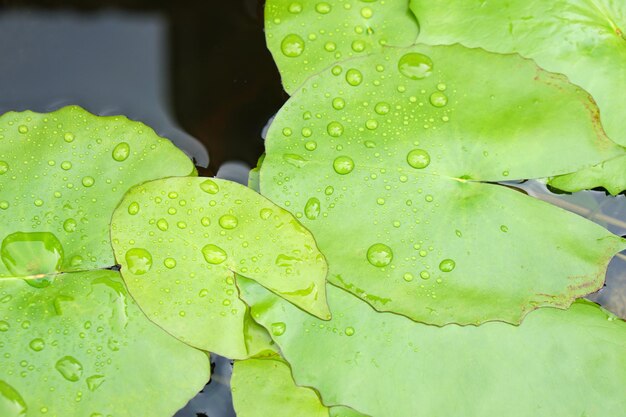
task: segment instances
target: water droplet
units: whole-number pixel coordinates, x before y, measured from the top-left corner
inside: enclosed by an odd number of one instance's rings
[[[37,207],[41,207],[43,204],[44,203],[43,200],[39,199],[37,199],[34,201],[34,205]]]
[[[443,272],[450,272],[455,269],[456,264],[454,260],[450,259],[444,259],[439,265],[439,269]]]
[[[0,332],[6,332],[10,328],[10,324],[8,322],[4,321],[0,321]]]
[[[425,150],[419,149],[414,149],[407,154],[407,161],[410,166],[417,169],[423,169],[427,167],[430,163],[430,155]]]
[[[340,110],[344,108],[345,106],[345,101],[344,99],[340,97],[337,97],[333,99],[332,103],[332,107],[337,110]]]
[[[206,244],[202,249],[202,253],[204,258],[208,263],[217,265],[222,263],[227,259],[227,255],[225,251],[221,248],[213,244]]]
[[[427,280],[430,279],[430,273],[424,270],[420,272],[420,276],[423,280]]]
[[[85,176],[84,178],[83,176],[82,182],[83,186],[88,187],[86,188],[93,186],[95,182],[95,180],[93,177],[89,176]]]
[[[261,219],[266,220],[270,218],[272,214],[272,210],[268,208],[264,208],[260,210],[260,215]]]
[[[87,385],[89,390],[93,392],[98,388],[101,386],[104,381],[105,380],[103,375],[92,375],[86,379]]]
[[[162,231],[167,231],[169,227],[169,225],[166,219],[162,218],[157,221],[157,227]]]
[[[300,56],[303,52],[305,47],[305,42],[301,37],[296,34],[289,34],[282,40],[281,45],[281,50],[283,54],[288,57],[296,57]]]
[[[126,252],[125,258],[130,272],[135,275],[142,275],[146,273],[151,269],[152,265],[152,256],[150,252],[145,249],[141,248],[132,248]]]
[[[432,60],[428,56],[418,53],[408,53],[401,57],[398,63],[398,69],[402,75],[414,80],[424,79],[432,74],[433,64]]]
[[[366,44],[361,40],[356,40],[352,42],[351,47],[354,52],[362,52],[365,50]]]
[[[354,69],[349,69],[346,73],[345,78],[349,85],[353,86],[357,86],[361,84],[363,80],[363,78],[362,74],[359,70],[352,68]]]
[[[0,258],[10,272],[17,276],[25,276],[47,274],[60,271],[64,255],[63,248],[58,238],[53,234],[49,232],[17,232],[7,236],[2,242],[0,250]]]
[[[45,347],[45,342],[43,339],[39,338],[35,338],[29,343],[29,347],[34,351],[37,352],[42,351]]]
[[[321,3],[317,3],[315,7],[316,12],[320,13],[321,14],[328,14],[331,10],[331,6],[329,3],[323,2],[319,2]]]
[[[501,225],[500,228],[501,231],[506,233],[506,231],[507,233],[509,229],[508,228],[506,225]]]
[[[75,231],[77,227],[77,223],[75,219],[71,218],[69,218],[65,220],[63,224],[63,228],[66,232],[71,233]]]
[[[414,277],[413,274],[407,272],[403,275],[403,279],[407,282],[409,282],[413,281]]]
[[[390,104],[385,102],[380,102],[375,105],[375,112],[380,115],[386,115],[390,110]]]
[[[346,327],[345,331],[346,336],[353,336],[355,332],[355,331],[353,327]]]
[[[283,156],[283,160],[291,165],[300,168],[304,166],[305,166],[308,161],[306,159],[299,155],[295,154],[284,154]]]
[[[328,134],[332,137],[338,137],[342,135],[344,131],[344,128],[342,124],[336,121],[332,121],[334,122],[330,122],[327,126],[327,130]]]
[[[5,161],[0,161],[0,175],[3,175],[7,173],[9,169],[9,164]]]
[[[124,161],[129,157],[130,153],[130,146],[128,143],[124,142],[120,142],[120,143],[116,145],[112,152],[112,156],[114,160],[120,162]]]
[[[63,161],[61,164],[61,168],[66,171],[71,169],[72,167],[72,163],[69,161]]]
[[[342,68],[340,65],[336,65],[332,67],[331,72],[333,75],[337,76],[341,74],[343,69]]]
[[[302,128],[301,133],[303,137],[310,137],[312,134],[312,130],[310,128],[304,127],[306,128]]]
[[[273,335],[276,336],[280,336],[284,334],[286,330],[286,324],[283,322],[276,322],[271,324],[271,330]]]
[[[325,43],[324,48],[326,51],[330,52],[334,52],[336,49],[336,45],[334,42],[330,41],[329,41]]]
[[[200,184],[200,188],[205,192],[211,194],[215,194],[219,192],[219,187],[217,183],[209,179],[207,180],[206,180]]]
[[[180,222],[177,222],[177,227],[180,229],[185,229],[187,226],[186,222],[182,221],[178,221]]]
[[[302,6],[301,4],[297,2],[294,2],[289,5],[288,10],[290,13],[297,14],[301,12],[302,10]]]
[[[287,137],[291,136],[293,132],[291,128],[290,128],[287,127],[282,130],[282,134]]]
[[[312,220],[316,219],[319,215],[320,214],[321,204],[318,198],[312,197],[307,202],[304,209],[305,215],[308,219]]]
[[[220,217],[219,222],[220,227],[221,227],[228,230],[233,229],[238,226],[238,220],[235,216],[227,214]]]
[[[57,361],[55,365],[56,370],[67,380],[72,382],[76,382],[81,378],[83,370],[82,364],[75,358],[71,356],[65,356]]]
[[[75,135],[69,132],[64,134],[64,141],[68,143],[70,143],[74,141],[75,139]]]
[[[354,168],[354,161],[350,157],[346,156],[340,156],[335,159],[333,163],[333,168],[338,174],[343,175],[349,174]]]
[[[509,171],[504,171],[503,170],[502,175],[506,177],[507,176],[509,176]]]
[[[325,195],[332,195],[334,192],[334,187],[330,186],[327,186],[325,189]]]
[[[27,126],[25,125],[20,125],[18,128],[18,132],[22,134],[26,134],[28,131],[29,130]]]
[[[171,258],[167,258],[164,260],[164,264],[168,269],[172,269],[176,267],[177,263],[175,259]]]
[[[314,151],[317,147],[317,143],[314,141],[310,141],[305,144],[305,149],[307,149],[309,151]]]
[[[432,202],[434,199],[435,198],[431,195],[426,195],[425,197],[425,201],[428,202]]]
[[[206,217],[202,217],[201,220],[201,225],[203,225],[205,227],[209,226],[211,223],[210,218]]]
[[[367,258],[368,262],[374,266],[378,267],[382,267],[386,266],[390,264],[393,258],[393,253],[390,247],[381,243],[377,243],[371,246],[370,246],[367,252]]]
[[[370,119],[366,121],[366,128],[370,130],[375,130],[378,126],[378,122],[374,119]]]
[[[0,410],[2,413],[2,417],[26,417],[27,406],[25,402],[17,390],[16,390],[6,382],[0,379]]]
[[[429,100],[430,100],[431,105],[435,107],[443,107],[447,105],[448,99],[446,95],[442,92],[438,91],[433,93],[432,93]]]
[[[131,204],[129,205],[127,210],[130,215],[135,215],[139,212],[140,208],[139,204],[136,202],[131,202]]]

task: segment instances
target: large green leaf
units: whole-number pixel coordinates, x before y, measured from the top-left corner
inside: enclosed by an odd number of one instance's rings
[[[210,374],[209,363],[207,355],[180,342],[149,321],[128,294],[118,272],[102,270],[59,274],[47,288],[33,288],[22,279],[4,278],[0,286],[0,412],[1,417],[40,416],[62,417],[73,416],[170,416],[204,386]]]
[[[626,97],[621,93],[626,87],[626,2],[619,0],[510,0],[505,2],[490,0],[411,0],[411,7],[418,18],[422,30],[419,40],[432,44],[453,44],[458,42],[471,47],[482,47],[488,50],[503,53],[517,52],[536,61],[545,70],[566,74],[572,82],[581,86],[591,93],[601,111],[602,123],[609,137],[617,143],[626,146],[626,131],[623,127],[626,116]],[[606,172],[599,166],[576,177],[560,180],[557,186],[574,191],[583,187],[603,186],[615,193],[624,189],[626,174],[626,156],[611,164]],[[618,175],[614,175],[616,166],[622,167]]]
[[[168,140],[159,137],[149,127],[121,116],[97,117],[76,106],[70,106],[51,113],[43,114],[28,111],[6,113],[0,117],[0,218],[2,246],[1,250],[0,277],[35,275],[107,267],[114,265],[109,236],[109,225],[111,214],[124,194],[133,184],[170,175],[189,175],[194,169],[192,162]]]
[[[195,171],[191,161],[168,141],[157,136],[150,128],[121,116],[97,117],[78,107],[67,107],[48,114],[8,113],[0,117],[0,319],[2,361],[0,365],[0,415],[10,417],[26,415],[83,416],[119,415],[121,409],[132,415],[170,416],[202,387],[209,375],[207,355],[176,340],[148,320],[127,293],[118,273],[96,269],[114,266],[108,226],[113,210],[129,187],[140,182],[168,175],[186,175]],[[158,395],[165,389],[171,389],[171,396]],[[142,395],[150,396],[150,402],[143,401]]]
[[[566,307],[575,299],[601,287],[607,263],[624,245],[619,238],[581,218],[501,186],[477,182],[542,177],[576,170],[623,152],[605,137],[597,121],[597,110],[587,94],[558,75],[543,72],[534,63],[514,55],[499,55],[460,46],[418,46],[405,49],[387,48],[383,53],[347,62],[342,74],[360,73],[364,82],[354,87],[343,77],[327,71],[311,79],[278,113],[268,133],[265,158],[261,170],[261,192],[294,213],[313,234],[329,262],[329,280],[371,303],[376,309],[401,313],[419,321],[442,325],[451,322],[464,324],[500,320],[518,323],[526,312],[541,306]]]
[[[336,406],[329,409],[322,404],[317,394],[310,388],[296,386],[292,378],[289,365],[280,356],[276,355],[268,358],[254,358],[241,361],[235,361],[231,383],[233,394],[233,402],[238,417],[290,417],[294,416],[303,417],[366,417],[362,414],[345,406]]]
[[[409,9],[407,0],[387,0],[378,2],[374,0],[335,0],[319,1],[267,0],[265,7],[265,27],[267,44],[281,73],[286,91],[291,94],[309,77],[339,61],[380,50],[383,45],[408,46],[414,43],[419,31],[418,25]]]
[[[334,314],[332,321],[324,322],[302,313],[255,283],[244,279],[238,281],[244,299],[251,305],[253,317],[269,329],[279,325],[285,329],[282,335],[274,337],[291,366],[295,380],[300,385],[316,387],[326,405],[341,404],[351,406],[374,417],[448,417],[453,416],[474,417],[497,416],[524,417],[581,417],[626,416],[626,398],[623,394],[626,380],[626,324],[590,302],[578,301],[567,311],[546,308],[529,315],[520,327],[497,322],[488,323],[478,327],[450,325],[442,328],[414,322],[398,315],[377,312],[347,292],[332,286],[328,288],[329,303]]]
[[[326,264],[311,235],[292,215],[245,186],[224,180],[186,177],[165,179],[146,183],[133,188],[124,198],[113,217],[111,229],[115,253],[130,292],[152,320],[180,339],[194,346],[232,358],[244,358],[254,354],[244,340],[246,306],[239,300],[235,285],[235,273],[251,278],[307,311],[324,319],[330,318],[325,292]]]

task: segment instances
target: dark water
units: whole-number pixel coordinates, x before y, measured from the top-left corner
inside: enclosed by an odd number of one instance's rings
[[[169,138],[205,168],[200,170],[202,174],[212,175],[218,172],[221,177],[242,181],[263,151],[262,128],[288,97],[283,93],[275,66],[265,47],[262,24],[262,0],[212,0],[177,2],[161,0],[103,1],[98,0],[50,1],[0,1],[0,113],[10,110],[50,111],[67,104],[78,104],[97,114],[123,114],[152,126],[161,135]],[[533,195],[602,224],[618,235],[626,235],[626,204],[624,195],[614,198],[597,191],[565,195],[551,194],[542,184],[533,181],[515,185]],[[213,381],[175,417],[234,417],[229,386],[231,364],[227,359],[216,357]],[[626,317],[626,256],[620,255],[611,262],[605,289],[589,297],[622,317]]]

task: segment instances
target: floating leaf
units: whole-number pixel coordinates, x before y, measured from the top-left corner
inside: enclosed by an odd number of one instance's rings
[[[239,300],[235,284],[235,272],[251,278],[307,311],[325,319],[330,317],[325,298],[326,263],[309,232],[290,214],[248,188],[232,182],[216,179],[186,177],[165,179],[142,184],[130,190],[114,214],[111,227],[115,253],[129,290],[149,317],[172,334],[191,345],[232,358],[244,358],[256,353],[247,347],[244,338],[246,306]],[[136,214],[130,207],[138,207]]]
[[[203,387],[210,375],[209,363],[207,355],[178,341],[148,320],[128,294],[118,272],[101,270],[57,275],[46,288],[34,288],[21,279],[5,278],[0,281],[0,416],[9,417],[37,415],[68,416],[72,415],[93,416],[119,415],[121,409],[128,415],[171,416],[191,397]]]
[[[383,2],[355,0],[300,1],[286,0],[267,0],[265,7],[265,27],[267,44],[280,70],[286,91],[291,94],[309,77],[336,62],[370,53],[381,49],[382,45],[408,46],[414,43],[419,31],[418,25],[410,11],[406,0],[387,0]],[[341,66],[333,70],[342,73]]]
[[[296,386],[291,375],[291,370],[288,364],[278,355],[265,358],[253,358],[240,361],[235,361],[231,383],[233,394],[233,401],[238,417],[278,417],[282,416],[317,417],[364,417],[366,416],[348,407],[342,406],[334,406],[329,409],[322,404],[316,392],[309,388]]]
[[[379,313],[350,294],[333,286],[328,287],[329,303],[334,314],[332,321],[324,322],[302,313],[255,283],[244,279],[238,281],[244,298],[252,307],[252,316],[268,329],[277,321],[285,322],[286,332],[274,338],[291,367],[297,385],[316,387],[326,405],[345,404],[375,417],[448,417],[461,414],[465,417],[483,417],[487,415],[568,417],[573,416],[626,416],[626,398],[623,393],[626,376],[626,323],[607,313],[593,303],[577,301],[569,310],[541,309],[527,317],[520,327],[498,322],[488,323],[478,327],[450,325],[442,328],[417,323],[395,314]]]
[[[261,192],[294,213],[313,234],[329,262],[329,280],[372,304],[376,309],[400,313],[419,321],[441,325],[452,322],[467,324],[499,319],[518,324],[526,312],[541,306],[567,307],[574,299],[601,288],[606,267],[613,254],[625,246],[619,238],[579,217],[501,186],[476,182],[541,177],[572,171],[623,152],[605,137],[597,121],[597,110],[587,94],[558,75],[547,73],[516,55],[499,55],[460,46],[417,46],[405,49],[387,48],[384,53],[349,62],[350,69],[363,75],[364,83],[357,88],[329,71],[311,79],[277,114],[266,140],[267,154],[261,169]],[[317,116],[308,120],[301,115],[309,113]],[[285,137],[285,129],[298,133]]]
[[[132,185],[167,175],[189,175],[194,169],[192,162],[168,140],[159,137],[149,127],[121,116],[100,117],[92,115],[79,107],[71,106],[45,115],[28,111],[6,113],[0,117],[0,217],[3,261],[0,265],[0,277],[31,275],[109,267],[114,264],[109,238],[110,216],[124,194]]]
[[[533,59],[545,70],[566,74],[571,81],[589,91],[600,109],[603,125],[608,135],[614,141],[626,147],[626,131],[623,127],[626,116],[626,100],[620,92],[626,89],[626,2],[613,0],[560,0],[556,1],[526,0],[515,0],[507,2],[505,6],[496,1],[434,0],[411,0],[411,8],[418,18],[421,28],[420,41],[433,44],[450,44],[461,43],[470,47],[481,47],[494,52],[507,53],[516,52]],[[554,186],[571,191],[598,186],[603,186],[615,194],[624,189],[626,180],[626,155],[619,159],[555,182]]]

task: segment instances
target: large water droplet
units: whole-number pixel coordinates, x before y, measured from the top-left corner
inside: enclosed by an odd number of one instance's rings
[[[34,351],[37,352],[42,351],[45,347],[45,342],[43,339],[39,338],[35,338],[29,343],[29,347]]]
[[[224,229],[231,230],[229,229],[234,229],[238,224],[238,220],[235,216],[227,214],[220,217],[219,221],[219,225]]]
[[[443,107],[447,105],[448,99],[446,95],[442,92],[441,91],[437,91],[437,92],[432,93],[429,100],[431,104],[435,107]]]
[[[63,228],[66,232],[71,233],[75,231],[78,225],[75,219],[71,218],[69,218],[65,220],[63,224]]]
[[[133,202],[128,206],[128,210],[127,210],[130,215],[135,215],[139,212],[140,208],[139,204],[137,202]]]
[[[128,143],[124,142],[120,142],[120,143],[116,145],[112,152],[112,155],[113,159],[119,162],[125,161],[129,156],[130,154],[130,146]]]
[[[303,53],[305,46],[304,40],[296,34],[289,34],[282,40],[281,45],[281,50],[284,55],[288,57],[298,57]]]
[[[146,273],[151,269],[153,261],[151,253],[145,249],[141,248],[132,248],[126,252],[125,258],[130,272],[136,275],[142,275]]]
[[[93,186],[95,182],[95,180],[93,177],[89,176],[85,176],[84,178],[83,176],[81,183],[82,181],[83,186],[87,187],[88,188]]]
[[[332,103],[332,107],[337,110],[342,110],[345,106],[345,101],[344,99],[340,97],[337,97],[333,99]]]
[[[304,209],[305,215],[308,219],[312,220],[316,219],[319,215],[320,213],[321,205],[319,199],[312,197],[307,202]]]
[[[53,273],[60,271],[63,261],[64,254],[62,245],[56,236],[49,232],[17,232],[7,236],[2,242],[0,250],[0,258],[9,271],[16,276],[29,276]]]
[[[424,79],[432,74],[433,62],[428,56],[418,53],[408,53],[401,57],[398,63],[398,69],[402,75],[414,80]]]
[[[335,159],[333,163],[333,168],[338,174],[343,175],[349,174],[354,168],[354,161],[350,157],[346,156],[340,156]]]
[[[393,258],[393,253],[390,247],[384,244],[380,243],[376,243],[369,248],[367,252],[367,258],[368,262],[374,266],[378,267],[382,267],[386,266],[390,264]]]
[[[327,126],[327,130],[328,134],[332,137],[338,137],[342,135],[344,131],[344,128],[342,124],[336,121],[332,121],[334,122],[330,122]]]
[[[422,169],[427,167],[430,163],[430,155],[425,150],[419,149],[414,149],[407,154],[407,161],[410,166],[417,169]]]
[[[363,80],[363,76],[361,72],[359,70],[352,68],[354,69],[349,69],[346,73],[345,78],[349,85],[353,86],[357,86],[361,84]]]
[[[227,255],[225,251],[217,245],[211,244],[206,244],[202,249],[202,253],[204,258],[208,263],[217,265],[222,263],[227,259]]]
[[[273,335],[276,336],[280,336],[284,334],[286,330],[286,324],[283,322],[276,322],[271,324],[271,330]]]
[[[27,406],[25,402],[17,390],[16,390],[6,382],[0,379],[0,415],[3,417],[22,417],[26,416]]]
[[[205,192],[211,194],[215,194],[219,192],[219,187],[217,183],[209,179],[210,180],[206,180],[200,184],[200,188]]]
[[[439,269],[443,272],[450,272],[455,269],[456,264],[454,260],[450,259],[444,259],[439,265]]]
[[[83,370],[82,364],[75,358],[71,356],[65,356],[57,361],[55,365],[56,370],[67,380],[72,382],[76,382],[81,378]]]

